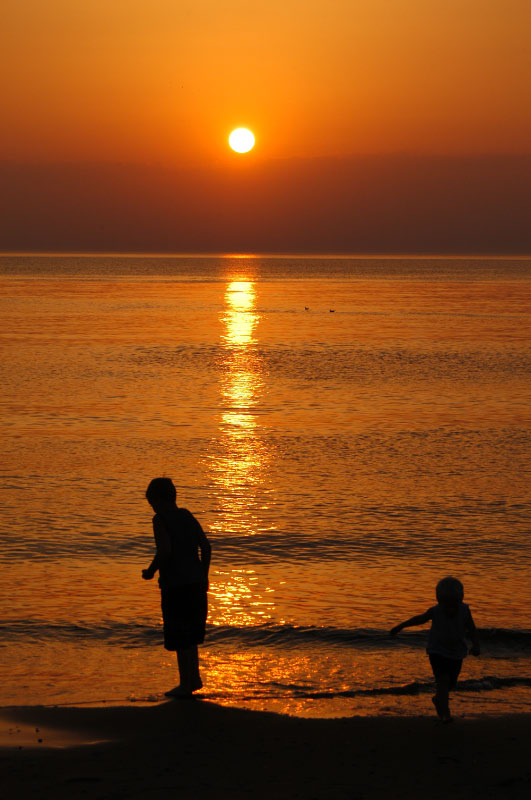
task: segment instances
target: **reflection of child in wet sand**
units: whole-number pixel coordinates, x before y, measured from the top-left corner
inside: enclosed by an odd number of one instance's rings
[[[176,505],[176,489],[170,478],[156,478],[151,481],[146,492],[146,497],[155,512],[153,519],[153,528],[156,545],[156,554],[150,566],[142,571],[142,577],[150,581],[159,570],[165,649],[177,652],[180,684],[165,694],[172,697],[188,696],[202,687],[198,661],[198,645],[204,641],[207,606],[208,574],[211,555],[211,547],[199,523],[189,511]]]
[[[438,582],[436,589],[437,604],[424,613],[406,620],[391,629],[390,633],[393,637],[404,628],[424,624],[431,621],[427,650],[436,683],[436,693],[432,700],[439,716],[444,723],[452,720],[449,709],[449,692],[455,688],[462,665],[463,658],[468,654],[466,639],[467,634],[472,642],[471,654],[478,656],[480,652],[479,640],[476,628],[468,605],[463,603],[464,590],[461,582],[454,577],[447,577]]]

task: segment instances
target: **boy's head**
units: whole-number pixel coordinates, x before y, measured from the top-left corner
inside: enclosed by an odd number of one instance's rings
[[[436,587],[436,597],[440,605],[449,609],[457,608],[463,600],[464,594],[463,584],[456,578],[449,576],[439,581]]]
[[[146,498],[152,507],[155,508],[156,506],[172,504],[176,503],[176,490],[171,478],[162,477],[151,480],[146,491]]]

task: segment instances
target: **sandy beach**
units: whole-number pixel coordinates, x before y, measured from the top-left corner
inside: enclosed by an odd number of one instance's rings
[[[59,800],[79,795],[85,798],[153,798],[165,796],[234,798],[252,796],[256,798],[305,798],[362,800],[366,798],[528,798],[531,785],[531,766],[529,762],[531,715],[459,719],[447,726],[429,717],[405,718],[350,718],[326,720],[305,719],[226,708],[196,699],[168,702],[153,706],[105,707],[42,707],[12,708],[2,710],[2,798],[35,798]]]

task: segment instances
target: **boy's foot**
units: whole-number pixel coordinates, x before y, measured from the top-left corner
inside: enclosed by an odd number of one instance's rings
[[[170,690],[165,692],[165,696],[172,697],[188,697],[192,696],[192,693],[202,688],[203,684],[200,678],[196,682],[188,686],[179,685]]]
[[[165,696],[174,698],[179,697],[192,697],[192,690],[186,688],[179,685],[170,690],[164,692]]]

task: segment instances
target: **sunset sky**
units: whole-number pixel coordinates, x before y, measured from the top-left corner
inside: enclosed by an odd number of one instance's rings
[[[513,221],[498,220],[499,234],[485,249],[524,252],[531,249],[528,234],[516,224],[528,214],[531,139],[530,62],[531,4],[526,0],[415,0],[231,0],[3,0],[0,80],[4,123],[0,128],[1,191],[4,197],[1,249],[217,249],[225,247],[272,249],[336,249],[325,220],[347,223],[357,174],[368,193],[384,196],[386,205],[401,204],[400,191],[425,214],[426,191],[440,222],[442,211],[436,184],[441,173],[450,181],[443,193],[459,193],[464,167],[470,203],[485,202],[485,193],[506,194],[500,210]],[[217,225],[209,208],[224,199],[231,209],[247,209],[252,195],[256,216],[246,222],[258,230],[258,217],[267,218],[271,236],[242,235],[232,216]],[[367,224],[380,230],[383,252],[415,244],[399,241],[393,232],[393,214],[387,209],[383,218],[372,195],[368,200]],[[481,225],[491,237],[498,206],[492,201],[469,242],[451,228],[446,249],[481,250]],[[226,145],[229,132],[240,125],[253,130],[257,146],[247,155],[234,154]],[[109,194],[109,183],[114,187],[113,222],[117,227],[102,234],[98,207]],[[338,250],[378,249],[378,241],[345,236]],[[324,237],[305,240],[303,232],[320,210]],[[280,221],[275,208],[285,207],[288,194],[296,216],[291,227]],[[424,232],[422,249],[445,249],[440,237],[429,237],[436,218]],[[178,195],[178,220],[173,219],[166,203],[173,184]],[[135,235],[127,239],[127,214],[135,216]],[[85,220],[72,220],[72,202]],[[194,212],[181,200],[190,193]],[[205,217],[199,220],[197,210],[205,205]],[[210,242],[200,247],[208,227]]]

